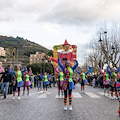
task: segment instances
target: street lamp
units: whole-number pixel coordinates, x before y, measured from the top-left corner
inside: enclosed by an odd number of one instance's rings
[[[106,46],[107,50],[106,51],[107,63],[108,65],[108,46],[107,35],[107,31],[104,31],[105,38]],[[100,38],[98,42],[100,42],[102,44],[103,39],[102,41],[101,36],[101,32],[100,34]],[[102,50],[101,53],[102,55]],[[102,45],[101,46],[102,48]]]
[[[106,44],[107,50],[106,51],[107,63],[108,65],[108,46],[107,35],[107,31],[104,31]]]
[[[115,48],[112,44],[112,48],[114,51]]]
[[[100,38],[98,42],[100,42],[101,46],[102,49],[102,43],[103,40],[101,38],[101,32],[100,34]],[[100,65],[102,70],[102,50],[101,51],[101,59],[99,68],[100,67]]]
[[[41,59],[43,60],[43,75],[45,72],[45,58]]]

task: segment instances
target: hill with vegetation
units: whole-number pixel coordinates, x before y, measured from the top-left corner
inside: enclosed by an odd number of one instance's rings
[[[49,55],[52,55],[52,50],[50,50],[34,42],[32,42],[28,40],[21,37],[18,37],[18,36],[15,38],[11,36],[9,37],[5,36],[1,36],[0,34],[0,47],[4,47],[6,51],[6,56],[8,60],[12,60],[12,52],[14,48],[15,52],[15,56],[17,56],[17,48],[18,50],[18,61],[20,61],[26,64],[30,62],[29,61],[30,54],[35,54],[36,52],[36,51],[40,53],[45,53]]]

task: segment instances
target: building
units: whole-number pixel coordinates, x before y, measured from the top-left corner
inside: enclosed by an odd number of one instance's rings
[[[5,51],[3,47],[0,47],[0,56],[5,56]]]
[[[41,53],[41,54],[38,52],[35,53],[37,54],[30,54],[30,64],[42,62],[43,60],[44,59],[45,59],[46,54],[45,53]]]

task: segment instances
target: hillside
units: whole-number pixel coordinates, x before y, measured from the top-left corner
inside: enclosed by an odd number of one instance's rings
[[[2,36],[0,34],[0,47],[4,47],[6,49],[7,53],[7,58],[9,54],[10,61],[12,57],[12,51],[15,47],[16,50],[18,47],[18,60],[24,63],[29,63],[29,58],[30,54],[33,54],[37,52],[35,51],[41,52],[39,53],[45,52],[43,53],[49,54],[51,51],[48,49],[40,45],[35,43],[36,42],[32,42],[28,40],[17,36],[16,38],[12,37]]]

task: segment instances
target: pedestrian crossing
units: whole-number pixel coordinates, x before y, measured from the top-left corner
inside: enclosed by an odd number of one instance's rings
[[[93,99],[99,99],[104,96],[104,92],[98,92],[94,93],[90,92],[80,92],[82,93],[76,92],[72,92],[72,94],[73,98],[80,99],[84,99],[85,95],[86,96]],[[47,98],[49,94],[50,96],[51,92],[44,92],[46,93],[42,93],[36,98]],[[62,98],[62,96],[60,97],[57,95],[56,94],[54,98],[58,99],[56,98]],[[107,96],[107,95],[106,93],[106,97],[111,98],[111,96]],[[114,98],[115,98],[115,97],[114,96]]]
[[[111,99],[111,96],[106,93],[104,96],[104,92],[95,92],[97,93],[93,92],[89,92],[85,91],[86,92],[81,92],[73,91],[72,93],[72,97],[76,99],[86,99],[88,97],[92,99],[98,99],[103,98],[103,96]],[[27,96],[28,95],[24,96],[21,96],[21,98],[28,98],[34,96],[35,96],[39,99],[46,99],[50,97],[48,96],[51,96],[56,99],[63,98],[65,97],[61,96],[58,96],[56,92],[56,96],[55,93],[51,92],[45,92],[41,91],[39,92],[33,92],[29,94],[31,95]],[[116,99],[115,94],[113,95],[114,97],[114,99]],[[12,94],[11,96],[8,97],[12,98]]]
[[[101,98],[99,96],[90,92],[85,92],[86,94],[92,98]]]

